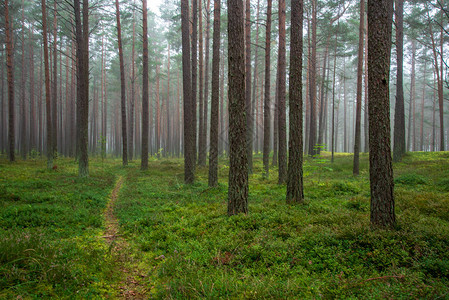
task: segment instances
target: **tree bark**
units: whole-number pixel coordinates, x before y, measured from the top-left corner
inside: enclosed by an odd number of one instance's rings
[[[289,92],[289,122],[290,126],[289,137],[289,145],[287,191],[286,199],[288,203],[302,203],[304,198],[303,187],[303,125],[302,84],[302,60],[303,38],[302,34],[303,16],[303,0],[292,0],[291,23],[291,42],[290,59]]]
[[[9,15],[9,7],[8,0],[5,0],[4,7],[5,5],[5,12],[4,10],[5,20],[6,46],[7,60],[7,70],[8,92],[8,151],[8,155],[10,162],[15,162],[15,117],[14,84],[14,80],[13,43],[12,22]]]
[[[134,10],[133,12],[133,26],[132,49],[132,54],[131,63],[132,67],[131,82],[131,98],[129,112],[130,119],[129,122],[129,149],[128,153],[129,159],[131,162],[133,160],[134,150],[134,121],[135,99],[135,82],[136,78],[135,71],[135,20]]]
[[[220,0],[214,0],[214,12],[213,35],[213,50],[212,73],[212,84],[211,107],[210,137],[209,173],[208,184],[211,187],[217,186],[218,182],[218,128],[219,106],[219,93],[220,53],[220,26],[221,9]]]
[[[248,212],[248,165],[246,141],[245,94],[245,56],[244,31],[243,0],[228,0],[228,37],[230,42],[228,44],[228,66],[229,90],[228,94],[229,102],[229,154],[230,158],[228,200],[228,215],[233,215]]]
[[[192,98],[192,84],[191,77],[192,73],[191,68],[190,45],[189,26],[189,4],[188,0],[181,0],[181,11],[182,33],[182,57],[183,79],[184,116],[184,177],[185,183],[192,184],[195,179],[194,171],[195,165],[195,154],[194,150],[195,138],[193,128],[194,126],[192,113],[194,112]]]
[[[207,153],[207,138],[208,116],[209,82],[209,77],[210,43],[210,0],[207,0],[206,13],[206,23],[205,46],[205,66],[204,97],[204,107],[203,118],[204,122],[203,131],[203,139],[206,144],[205,148]]]
[[[204,50],[203,39],[202,4],[202,0],[200,0],[198,9],[199,11],[199,91],[199,120],[198,149],[198,164],[204,167],[206,164],[206,159],[207,153],[205,136],[203,135],[204,129],[205,131],[204,124],[205,123],[204,116],[204,104],[205,100],[204,89],[204,57],[203,48]]]
[[[356,99],[357,97],[356,116],[355,133],[354,150],[353,173],[354,177],[355,176],[359,175],[359,154],[361,146],[361,121],[362,99],[362,78],[363,70],[364,36],[364,20],[365,4],[365,0],[361,0],[360,5],[360,16],[359,35],[358,56],[357,79],[357,92]]]
[[[80,4],[80,0],[74,0],[75,19],[77,52],[77,75],[78,79],[77,90],[78,123],[77,125],[79,132],[78,140],[79,160],[79,177],[88,177],[88,128],[89,96],[89,55],[88,51],[89,47],[88,39],[89,35],[89,28],[88,21],[89,13],[88,0],[83,0],[83,21],[81,25]]]
[[[253,144],[252,146],[253,138],[253,123],[254,121],[252,113],[251,96],[251,19],[250,0],[246,0],[245,19],[245,56],[246,54],[245,63],[245,69],[246,73],[245,77],[246,81],[245,88],[245,94],[246,102],[245,106],[246,118],[246,141],[248,164],[248,169],[249,173],[252,173],[253,164],[252,162]]]
[[[198,134],[197,126],[198,128],[197,119],[197,102],[198,80],[198,57],[197,59],[198,51],[198,3],[197,5],[198,0],[192,0],[193,21],[192,22],[192,51],[191,62],[192,78],[191,76],[192,84],[192,91],[191,95],[192,99],[192,114],[191,112],[193,127],[193,134],[194,142],[193,146],[194,156],[194,162],[196,165],[198,155],[197,146],[197,138]]]
[[[316,148],[316,132],[317,128],[316,111],[316,60],[317,36],[317,0],[312,0],[312,35],[310,47],[311,48],[310,69],[309,87],[310,109],[310,120],[309,143],[309,155],[313,157],[317,153]]]
[[[52,98],[51,96],[52,106],[51,110],[52,118],[52,145],[54,154],[53,155],[54,159],[56,156],[58,151],[57,142],[57,101],[58,90],[57,81],[58,78],[57,73],[57,14],[57,10],[56,1],[54,1],[54,5],[53,10],[54,10],[53,23],[53,70],[52,93]]]
[[[47,157],[47,168],[52,170],[53,164],[53,159],[52,136],[51,108],[50,89],[50,83],[49,60],[48,46],[47,27],[47,20],[46,5],[45,0],[42,0],[41,4],[42,10],[42,22],[43,34],[44,54],[45,76],[45,85],[46,107],[46,111],[47,139],[46,143]]]
[[[371,218],[371,224],[376,227],[383,227],[390,228],[395,225],[394,197],[393,192],[394,186],[390,142],[389,77],[392,23],[393,5],[393,0],[368,0],[368,58],[369,76],[368,80],[369,88],[369,114],[370,158]]]
[[[21,97],[21,101],[20,106],[21,110],[20,114],[21,116],[20,120],[21,124],[19,128],[20,136],[20,147],[21,155],[24,160],[26,159],[28,150],[27,147],[27,124],[26,103],[26,99],[25,101],[26,95],[25,93],[26,89],[26,70],[28,69],[25,65],[25,29],[24,22],[25,24],[24,9],[24,0],[22,0],[22,32],[21,36],[22,40],[21,46],[22,54],[22,59],[21,82],[21,91],[20,95]]]
[[[395,115],[394,122],[394,137],[393,160],[395,162],[399,162],[406,151],[405,136],[405,121],[404,102],[403,79],[403,4],[404,6],[403,0],[396,0],[396,5],[395,14],[396,18],[395,22],[396,26],[397,69],[396,94]]]
[[[279,171],[278,184],[285,184],[287,177],[287,163],[286,118],[286,30],[285,21],[286,15],[285,0],[279,0],[279,47],[278,76],[279,80],[278,87],[278,104],[279,102],[278,111],[278,134],[279,144],[278,155]]]
[[[148,170],[148,144],[149,118],[148,114],[149,106],[149,91],[148,87],[149,83],[148,72],[148,36],[147,32],[148,28],[147,21],[147,1],[143,0],[143,18],[142,22],[143,26],[143,66],[142,89],[142,142],[141,165],[141,170]]]
[[[412,43],[412,59],[411,57],[412,63],[411,77],[410,96],[409,108],[408,129],[407,150],[407,151],[411,151],[413,150],[412,141],[412,130],[413,132],[412,124],[412,120],[414,112],[412,114],[412,107],[414,107],[415,97],[415,64],[416,58],[415,60],[416,54],[416,42],[413,38]]]
[[[128,165],[128,143],[127,139],[126,104],[126,96],[125,75],[124,64],[122,44],[121,31],[120,17],[119,2],[118,0],[115,1],[116,7],[116,16],[117,24],[118,44],[119,52],[120,68],[121,90],[121,107],[122,129],[122,162],[124,166]]]

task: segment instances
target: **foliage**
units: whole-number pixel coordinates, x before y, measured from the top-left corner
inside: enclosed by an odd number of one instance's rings
[[[115,211],[124,236],[130,244],[130,253],[126,253],[149,280],[148,287],[153,298],[404,298],[445,298],[449,290],[449,233],[449,197],[444,170],[448,168],[447,153],[418,153],[405,156],[403,162],[394,165],[396,178],[396,207],[399,225],[392,231],[374,230],[369,227],[369,178],[367,154],[361,154],[361,176],[352,177],[352,156],[338,154],[333,164],[328,161],[329,153],[321,152],[323,162],[318,163],[312,158],[306,158],[304,185],[306,202],[302,205],[291,206],[285,205],[285,186],[278,184],[273,171],[268,178],[263,177],[261,156],[255,156],[254,175],[250,176],[249,215],[226,216],[228,169],[224,160],[220,160],[218,188],[207,187],[207,168],[198,168],[196,184],[184,185],[182,159],[151,159],[148,171],[139,171],[139,162],[132,162],[124,169],[118,160],[91,161],[92,178],[80,179],[76,178],[76,163],[59,158],[57,171],[46,171],[44,161],[0,164],[0,298],[31,297],[65,297],[94,298],[117,296],[114,289],[127,274],[121,274],[100,238],[103,231],[102,214],[117,175],[122,175],[125,179],[118,197]],[[319,173],[313,168],[322,168]]]

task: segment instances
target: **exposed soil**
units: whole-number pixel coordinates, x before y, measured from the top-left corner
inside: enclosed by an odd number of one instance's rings
[[[105,225],[106,229],[103,236],[106,242],[109,246],[109,250],[112,256],[114,257],[118,271],[122,275],[122,279],[118,285],[113,288],[116,289],[116,293],[120,298],[127,299],[148,299],[150,287],[149,278],[138,267],[130,246],[123,235],[120,234],[120,230],[117,219],[115,215],[115,208],[117,197],[123,182],[123,177],[120,176],[111,194],[105,213]]]

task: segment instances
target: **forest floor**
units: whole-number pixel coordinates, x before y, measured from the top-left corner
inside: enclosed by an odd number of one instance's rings
[[[277,169],[272,169],[268,178],[262,176],[261,156],[255,155],[254,174],[250,176],[249,214],[230,217],[226,215],[228,161],[221,159],[219,167],[219,187],[207,187],[207,167],[197,167],[196,184],[183,185],[183,161],[179,159],[152,159],[148,171],[140,171],[140,161],[134,161],[124,168],[119,159],[90,159],[90,178],[77,178],[77,164],[71,159],[58,158],[56,170],[45,170],[45,160],[32,159],[11,164],[4,157],[0,157],[0,298],[12,299],[29,298],[174,298],[178,299],[199,298],[420,298],[449,299],[449,152],[407,154],[402,162],[394,165],[397,227],[389,231],[371,229],[369,223],[369,188],[368,155],[361,155],[361,176],[352,177],[352,154],[338,154],[334,163],[330,162],[329,153],[324,152],[321,157],[306,160],[304,166],[305,204],[290,206],[285,203],[285,185],[277,185]]]

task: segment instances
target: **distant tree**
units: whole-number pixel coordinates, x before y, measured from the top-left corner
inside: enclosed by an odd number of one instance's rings
[[[184,111],[184,177],[185,183],[190,184],[194,182],[195,154],[194,150],[195,138],[193,130],[194,125],[193,122],[192,96],[191,65],[190,49],[189,18],[189,0],[181,0],[181,12],[182,34],[182,63],[183,85]]]
[[[52,131],[51,113],[50,90],[50,83],[49,60],[48,42],[47,31],[47,24],[46,1],[42,0],[41,4],[42,10],[42,23],[44,52],[45,78],[45,86],[46,108],[46,119],[47,129],[46,127],[47,135],[47,168],[50,169],[53,167],[53,157],[52,138],[51,129]],[[76,18],[76,10],[78,7],[78,15],[79,13],[79,1],[74,0],[75,16]]]
[[[8,96],[9,125],[8,128],[8,155],[11,162],[15,161],[15,114],[14,91],[14,75],[13,50],[12,31],[12,27],[11,20],[9,12],[9,5],[8,0],[5,0],[4,4],[5,8],[4,14],[5,16],[5,25],[6,41],[7,63]],[[42,0],[44,6],[45,4],[45,0]]]
[[[393,0],[368,0],[368,64],[369,106],[369,136],[370,176],[371,198],[371,225],[381,227],[393,227],[395,224],[394,198],[393,191],[394,187],[390,140],[389,77],[393,5]]]
[[[228,203],[228,215],[232,215],[248,212],[248,166],[246,140],[245,93],[245,67],[244,69],[245,59],[244,30],[243,0],[228,0],[228,68],[229,88],[228,92],[229,104],[229,157],[230,161],[229,176]]]
[[[271,124],[270,109],[270,80],[271,82],[270,73],[270,59],[271,53],[270,49],[271,43],[271,28],[272,0],[267,0],[267,14],[266,29],[265,52],[265,81],[264,88],[265,86],[264,95],[264,119],[263,148],[263,157],[264,173],[268,178],[269,170],[269,164],[270,142],[270,130]]]
[[[309,91],[310,113],[310,118],[309,133],[308,154],[313,156],[317,153],[316,144],[317,119],[316,116],[316,76],[317,44],[317,0],[312,0],[312,11],[311,32],[310,55],[309,78]]]
[[[405,121],[404,102],[403,79],[403,7],[404,5],[403,0],[396,0],[395,15],[396,33],[397,65],[396,98],[395,110],[394,125],[394,136],[393,161],[397,162],[401,160],[406,151],[405,136]]]
[[[192,0],[192,8],[193,14],[191,39],[191,67],[192,75],[191,79],[192,83],[192,91],[191,95],[192,99],[192,111],[191,115],[192,117],[191,121],[193,125],[192,129],[194,141],[193,147],[194,155],[194,163],[196,164],[197,159],[198,155],[197,150],[197,113],[197,102],[198,80],[198,43],[198,0]]]
[[[285,0],[279,0],[279,48],[278,53],[279,57],[278,62],[278,156],[279,172],[278,183],[281,184],[285,183],[287,178],[287,151],[286,142],[287,144],[286,136],[286,24],[285,26],[286,13]]]
[[[246,105],[245,105],[247,129],[246,138],[247,153],[248,161],[248,169],[249,173],[252,173],[252,169],[253,163],[252,164],[253,148],[253,120],[251,100],[251,9],[250,0],[245,0],[246,7],[245,10],[245,64],[246,78],[245,91]]]
[[[212,84],[211,107],[210,142],[209,169],[208,185],[212,187],[218,185],[218,126],[219,104],[219,88],[220,58],[220,27],[221,9],[220,0],[214,0],[214,12],[213,35],[213,49],[212,72]]]
[[[116,11],[117,33],[118,37],[118,43],[120,66],[121,92],[121,106],[122,128],[122,161],[124,166],[128,165],[128,157],[127,153],[128,147],[127,135],[126,98],[126,89],[124,63],[122,44],[122,42],[120,16],[119,1],[117,0],[115,1]]]
[[[20,149],[22,158],[26,160],[28,150],[27,147],[28,138],[27,137],[27,120],[26,97],[25,91],[26,79],[26,72],[28,68],[25,68],[25,26],[24,5],[24,1],[22,1],[22,16],[21,41],[22,39],[21,46],[22,53],[21,56],[22,61],[21,76],[21,84],[20,95],[21,101],[20,105],[21,109],[20,116],[21,114],[20,120],[21,124],[20,125]]]
[[[204,94],[204,81],[205,77],[204,70],[204,56],[203,49],[204,51],[203,40],[203,35],[202,0],[198,1],[199,7],[198,6],[199,13],[199,86],[198,90],[199,94],[198,100],[199,104],[199,121],[198,144],[198,165],[205,166],[206,164],[207,151],[206,146],[206,138],[204,134],[206,119],[204,119],[204,106],[206,97]]]
[[[290,67],[289,86],[289,122],[290,126],[289,135],[289,146],[287,186],[287,203],[299,203],[303,202],[303,127],[302,89],[302,60],[303,38],[302,34],[303,16],[303,0],[292,0],[291,25]]]
[[[57,141],[58,143],[57,136],[57,126],[58,122],[57,121],[58,116],[57,111],[58,87],[57,82],[58,78],[57,67],[57,53],[58,55],[57,46],[57,34],[58,30],[57,25],[57,5],[55,0],[53,6],[53,72],[51,104],[52,126],[52,150],[55,158],[57,151],[58,153]]]
[[[362,100],[362,83],[363,65],[364,43],[364,24],[365,4],[365,0],[360,0],[360,17],[359,34],[358,55],[357,78],[357,91],[356,118],[355,131],[354,152],[353,171],[353,175],[359,175],[359,156],[361,145],[361,122]]]
[[[149,86],[148,63],[148,36],[147,32],[148,28],[147,19],[147,0],[142,0],[143,12],[142,16],[143,34],[143,65],[142,88],[142,142],[141,165],[141,170],[148,170],[148,150],[149,114]]]
[[[78,82],[77,89],[77,97],[78,121],[77,125],[79,132],[77,144],[79,151],[79,177],[88,177],[88,123],[89,101],[89,25],[88,21],[89,17],[89,5],[88,0],[83,1],[82,21],[81,23],[80,0],[74,0],[76,41],[77,73]]]

